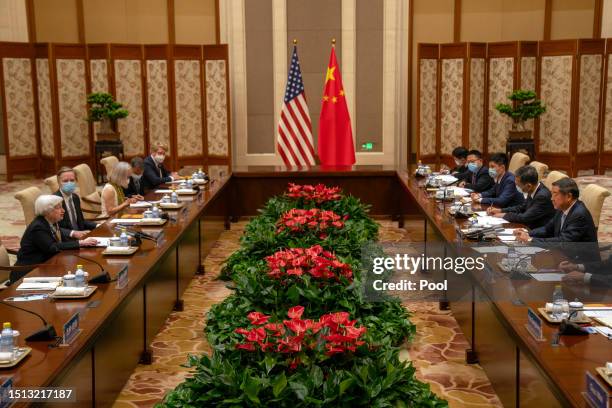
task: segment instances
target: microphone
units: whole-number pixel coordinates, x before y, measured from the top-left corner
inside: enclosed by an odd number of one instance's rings
[[[125,230],[127,234],[131,236],[139,239],[143,239],[150,240],[156,242],[157,242],[157,239],[153,236],[146,233],[130,229],[126,227],[125,226]],[[121,231],[121,228],[115,226],[115,230],[120,231]]]
[[[96,284],[100,284],[109,283],[113,280],[110,275],[104,268],[100,263],[92,259],[84,257],[80,255],[74,254],[76,257],[95,264],[100,268],[101,273],[95,276],[88,280],[89,283]]]
[[[56,339],[57,333],[53,325],[49,324],[40,314],[12,304],[0,299],[0,303],[13,308],[29,313],[38,317],[43,323],[44,327],[38,330],[25,338],[25,341],[51,341]]]

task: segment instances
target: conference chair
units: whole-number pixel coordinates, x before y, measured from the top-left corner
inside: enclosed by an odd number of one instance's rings
[[[547,176],[543,181],[542,179],[543,184],[550,190],[552,189],[552,184],[556,181],[560,180],[560,179],[568,177],[568,175],[558,171],[554,170],[547,175]]]
[[[34,204],[37,198],[42,194],[41,190],[37,187],[30,187],[16,193],[14,196],[20,203],[24,214],[24,218],[26,226],[30,224],[35,217],[35,213]]]
[[[515,173],[517,169],[527,164],[530,160],[529,156],[520,152],[515,152],[512,156],[508,167],[508,171]]]
[[[44,180],[44,184],[49,188],[51,194],[52,194],[59,190],[59,185],[57,180],[57,176],[54,175],[49,177]]]
[[[8,286],[11,279],[11,274],[22,274],[31,270],[35,268],[38,265],[11,266],[9,258],[7,249],[0,243],[0,291]]]
[[[606,197],[610,196],[611,194],[608,189],[595,184],[589,184],[582,189],[580,193],[580,198],[583,202],[591,214],[596,228],[598,227],[603,206]]]
[[[109,174],[110,175],[114,167],[119,161],[117,157],[110,155],[112,156],[108,156],[101,159],[100,162],[104,167],[105,169],[106,177],[107,179]]]
[[[537,170],[538,174],[538,179],[541,181],[545,179],[546,175],[548,172],[548,165],[545,164],[541,162],[536,161],[533,161],[528,164],[533,167]]]

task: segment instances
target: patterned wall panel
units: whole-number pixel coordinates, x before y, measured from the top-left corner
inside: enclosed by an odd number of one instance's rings
[[[86,82],[85,61],[73,59],[57,59],[56,64],[59,106],[59,115],[62,157],[84,156],[89,154],[88,126],[86,121],[83,119],[87,117],[86,93]]]
[[[513,92],[514,58],[491,58],[489,64],[489,102],[488,111],[489,115],[488,120],[488,152],[492,153],[505,151],[505,145],[509,131],[511,127],[511,120],[494,109],[497,103],[507,102],[507,96]]]
[[[440,154],[450,155],[454,148],[462,144],[462,121],[463,99],[463,83],[464,63],[463,59],[442,59],[441,86],[441,150]]]
[[[552,153],[563,153],[569,152],[570,140],[571,87],[572,85],[572,56],[546,56],[542,57],[541,78],[541,97],[546,107],[546,113],[541,116],[540,121],[540,151]]]
[[[477,149],[482,151],[484,147],[483,143],[484,129],[484,108],[485,86],[485,58],[473,58],[470,63],[470,84],[469,131],[469,149]]]
[[[535,90],[536,88],[536,69],[537,61],[536,57],[522,57],[521,60],[520,89]],[[525,122],[525,128],[532,130],[534,127],[534,121],[535,120],[531,119]]]
[[[53,134],[52,101],[51,94],[51,89],[49,71],[49,60],[45,58],[36,59],[38,96],[39,117],[39,121],[41,145],[41,149],[42,155],[49,157],[54,157]]]
[[[168,78],[168,69],[166,60],[149,60],[146,62],[147,74],[147,97],[149,138],[150,144],[160,142],[168,146],[170,145],[170,126],[169,111]]]
[[[6,115],[6,124],[8,131],[8,140],[9,142],[8,151],[11,157],[34,155],[37,154],[36,129],[35,125],[34,94],[32,79],[32,65],[30,59],[24,58],[4,58],[2,61],[3,65],[3,69]]]
[[[603,150],[607,152],[612,151],[612,54],[608,55],[607,74],[607,88],[605,91],[606,105],[606,109],[604,115],[604,135]]]
[[[598,129],[600,100],[601,82],[602,84],[601,71],[603,58],[602,55],[582,55],[581,57],[579,105],[578,134],[577,138],[578,144],[578,153],[588,153],[597,151],[598,141]]]
[[[421,155],[434,155],[436,152],[436,125],[437,119],[436,115],[437,93],[437,60],[433,59],[420,59],[420,84],[419,117],[419,127],[420,143],[419,150]]]
[[[226,176],[229,174],[229,167],[226,165],[209,165],[208,168],[208,174],[211,180],[217,180],[221,178],[221,175]]]
[[[123,104],[129,112],[129,116],[118,121],[118,129],[121,134],[121,139],[124,145],[124,153],[128,156],[143,155],[145,150],[144,139],[144,131],[143,108],[142,96],[143,94],[141,76],[141,62],[138,60],[114,60],[115,73],[116,95],[117,101]]]
[[[176,102],[177,142],[178,156],[181,157],[203,155],[201,91],[201,76],[200,62],[196,60],[175,60],[175,92]]]
[[[208,154],[214,156],[228,156],[229,152],[228,143],[229,143],[227,105],[227,92],[226,85],[227,69],[225,60],[207,60],[205,64],[206,80],[206,111],[208,150]]]
[[[91,88],[91,93],[102,92],[108,92],[109,88],[108,81],[108,74],[107,61],[104,59],[95,59],[90,61]]]

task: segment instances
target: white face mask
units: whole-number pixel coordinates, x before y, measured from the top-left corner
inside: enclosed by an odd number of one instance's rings
[[[136,180],[140,180],[142,176],[141,174],[132,174],[132,176],[131,177]]]
[[[155,161],[159,164],[163,163],[164,159],[165,159],[165,155],[155,155],[154,158]]]

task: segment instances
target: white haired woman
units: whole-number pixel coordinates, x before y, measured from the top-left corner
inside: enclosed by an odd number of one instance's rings
[[[130,176],[131,176],[132,172],[130,164],[122,161],[115,165],[108,178],[108,182],[102,190],[101,197],[101,210],[102,216],[111,216],[121,211],[133,203],[138,201],[136,197],[125,198],[124,189],[128,188]]]
[[[64,211],[62,204],[64,199],[55,195],[40,195],[35,202],[35,211],[36,217],[28,226],[22,237],[18,254],[16,265],[31,265],[44,262],[62,250],[77,249],[81,247],[94,246],[98,243],[94,238],[88,238],[80,240],[73,240],[66,232],[62,233],[58,223],[63,219]]]

